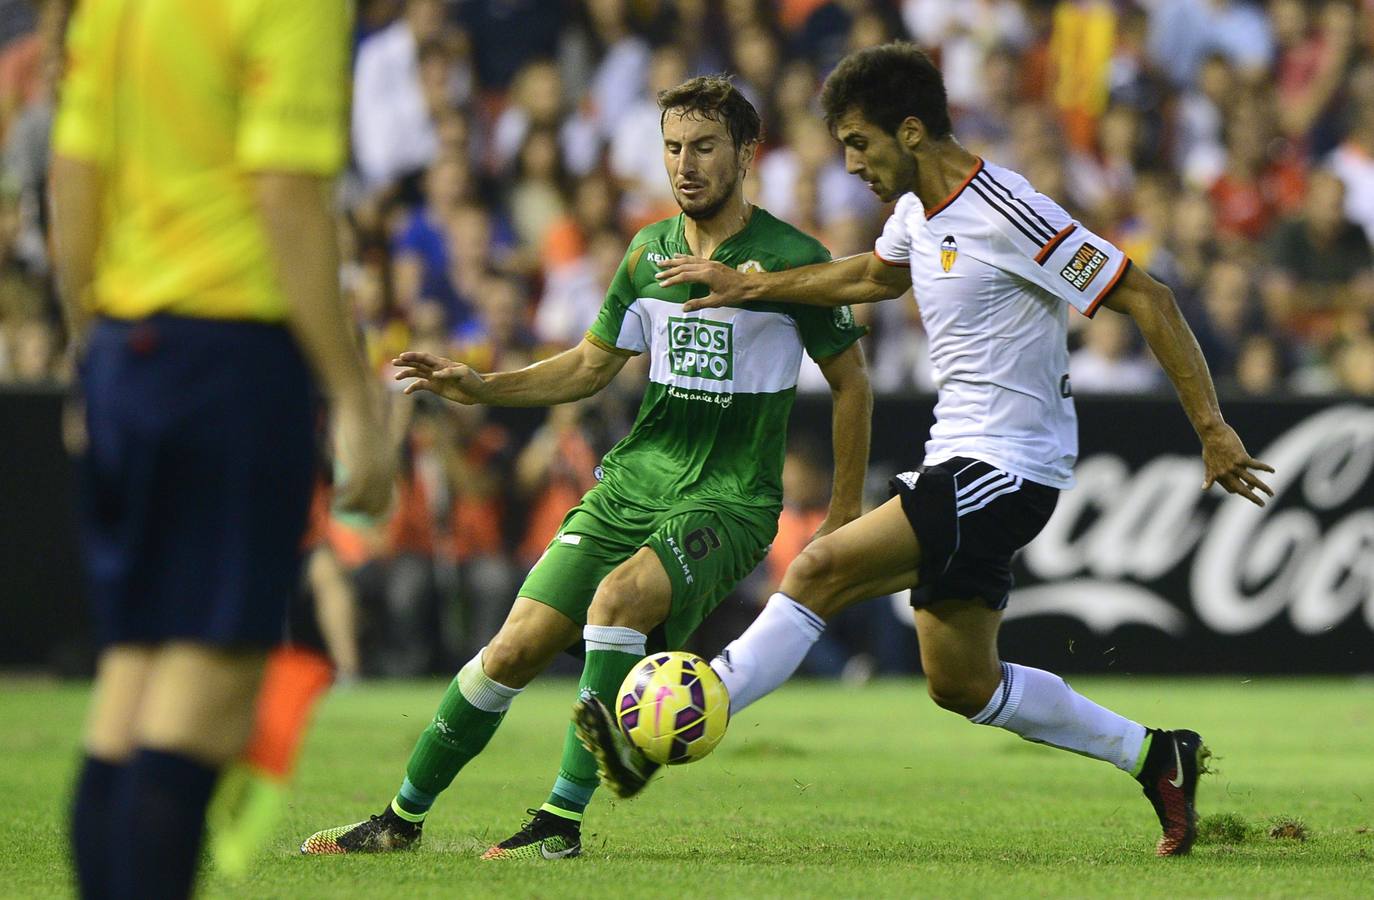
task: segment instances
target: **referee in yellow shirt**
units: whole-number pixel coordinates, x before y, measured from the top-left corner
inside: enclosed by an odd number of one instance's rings
[[[90,443],[85,467],[83,540],[101,651],[73,817],[73,844],[80,890],[87,897],[185,897],[192,889],[205,809],[221,767],[238,755],[248,733],[265,652],[280,639],[286,604],[298,582],[301,542],[312,484],[315,383],[332,406],[338,458],[347,474],[339,505],[377,515],[389,501],[393,473],[376,389],[364,365],[338,293],[338,251],[329,188],[345,154],[350,3],[341,0],[78,0],[67,33],[67,65],[53,137],[52,198],[57,276],[81,362]]]

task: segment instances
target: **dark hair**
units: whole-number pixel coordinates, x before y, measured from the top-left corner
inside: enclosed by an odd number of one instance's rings
[[[821,101],[827,125],[834,131],[841,116],[856,108],[864,118],[889,133],[894,133],[907,117],[919,118],[933,138],[945,138],[952,132],[945,88],[941,72],[924,52],[910,42],[894,42],[854,52],[845,57],[827,78],[822,88]]]
[[[724,124],[736,149],[745,144],[760,141],[762,134],[761,120],[756,109],[732,83],[728,75],[710,75],[695,77],[676,86],[658,93],[657,98],[661,113],[660,123],[661,127],[669,110],[682,110],[684,114],[693,113]]]

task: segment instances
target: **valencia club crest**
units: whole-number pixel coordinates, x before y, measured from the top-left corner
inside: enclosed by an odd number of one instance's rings
[[[941,243],[940,250],[940,260],[943,271],[947,273],[950,272],[957,258],[958,252],[957,244],[953,235],[946,235]]]

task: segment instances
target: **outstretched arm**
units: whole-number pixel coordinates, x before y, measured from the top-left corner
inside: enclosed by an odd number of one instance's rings
[[[1104,301],[1105,307],[1131,316],[1175,388],[1187,415],[1201,441],[1205,473],[1204,490],[1216,482],[1229,492],[1240,495],[1261,507],[1265,504],[1258,491],[1273,496],[1274,492],[1254,471],[1274,472],[1272,467],[1249,456],[1240,439],[1222,417],[1212,380],[1201,351],[1170,290],[1138,267],[1133,265],[1122,282]]]
[[[845,350],[820,362],[819,366],[830,387],[832,395],[832,442],[834,461],[831,496],[828,515],[814,536],[823,536],[857,518],[863,513],[863,491],[869,456],[873,398],[862,347],[856,342]]]
[[[735,306],[752,301],[766,300],[827,307],[875,302],[900,296],[910,285],[909,271],[904,267],[887,265],[873,253],[855,255],[832,261],[772,272],[742,273],[721,263],[691,256],[674,256],[655,274],[661,286],[685,283],[706,284],[712,292],[706,297],[690,300],[683,305],[684,311],[724,306]]]
[[[578,345],[555,356],[518,370],[481,375],[465,364],[427,353],[407,351],[392,361],[401,371],[395,375],[396,380],[417,379],[403,391],[408,394],[424,389],[463,405],[481,404],[495,406],[527,407],[555,405],[588,397],[604,388],[622,368],[629,356],[607,350],[584,338]]]

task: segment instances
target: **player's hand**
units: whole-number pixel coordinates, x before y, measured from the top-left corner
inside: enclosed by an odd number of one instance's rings
[[[697,283],[706,285],[711,291],[706,297],[688,300],[683,306],[683,311],[738,305],[746,301],[743,293],[744,275],[732,268],[721,263],[701,258],[678,254],[662,264],[655,276],[660,286],[669,286],[685,283]]]
[[[407,351],[401,354],[391,362],[401,370],[395,376],[396,380],[416,379],[404,388],[404,394],[425,390],[464,405],[483,403],[486,381],[475,371],[465,364],[424,352]]]
[[[1272,467],[1249,456],[1243,444],[1233,429],[1228,425],[1223,425],[1203,438],[1203,458],[1206,473],[1202,490],[1208,490],[1213,483],[1220,484],[1227,492],[1240,495],[1262,508],[1266,501],[1258,495],[1260,491],[1273,498],[1275,492],[1253,471],[1274,472]]]
[[[356,513],[375,518],[385,514],[391,502],[396,473],[396,456],[381,410],[381,404],[375,396],[340,400],[334,411],[336,464],[340,479],[334,494],[334,506],[342,512]]]

